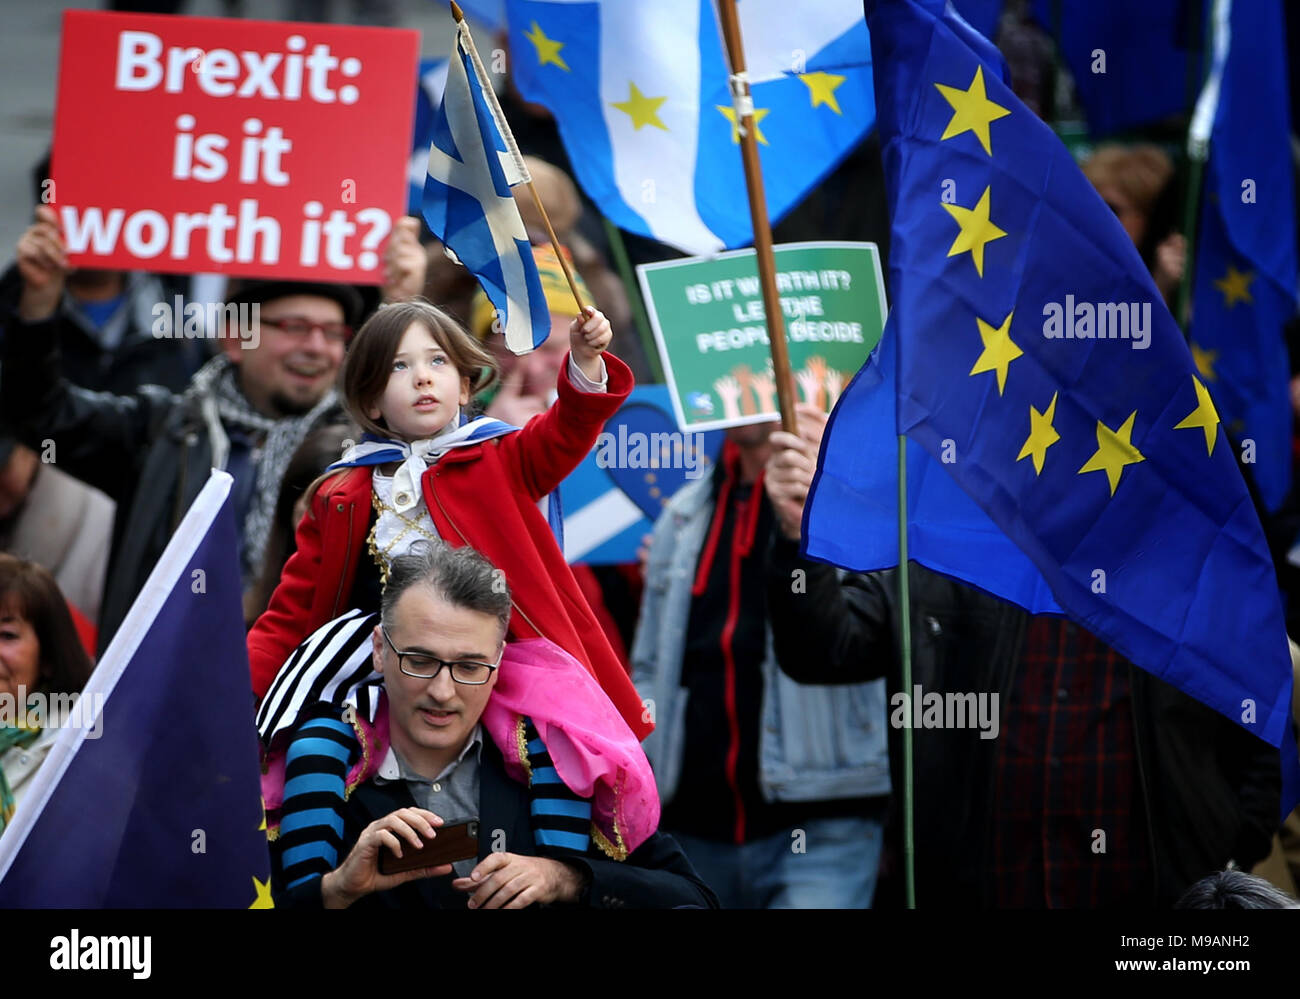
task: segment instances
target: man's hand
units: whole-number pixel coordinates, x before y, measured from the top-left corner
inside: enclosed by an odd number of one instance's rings
[[[609,346],[612,340],[612,329],[606,317],[591,305],[585,309],[585,316],[575,317],[570,326],[570,348],[573,359],[585,376],[593,382],[600,382],[602,365],[599,357]]]
[[[385,252],[385,279],[382,290],[382,300],[386,303],[409,300],[424,293],[428,259],[427,252],[419,240],[420,222],[415,217],[408,216],[397,219]]]
[[[452,873],[452,866],[448,864],[430,868],[422,868],[393,875],[383,875],[378,872],[378,861],[381,850],[390,849],[400,857],[403,842],[417,849],[423,846],[423,841],[436,837],[435,827],[444,823],[440,817],[424,809],[409,807],[393,812],[371,823],[363,832],[341,866],[323,877],[321,887],[324,908],[334,909],[346,908],[364,896],[375,892],[388,890],[415,879],[442,876]]]
[[[521,392],[521,380],[519,374],[508,375],[503,379],[500,389],[485,411],[485,415],[522,428],[535,416],[546,411],[547,407],[546,400],[539,396],[525,395]]]
[[[469,877],[452,880],[453,888],[470,894],[468,908],[521,909],[533,904],[561,902],[577,902],[584,887],[584,877],[577,869],[559,861],[541,857],[522,856],[509,853],[494,853],[478,864]]]
[[[784,535],[792,540],[799,540],[804,503],[816,469],[817,455],[828,416],[815,406],[802,402],[795,409],[798,434],[775,430],[769,437],[771,452],[764,474],[764,485]]]
[[[43,321],[53,315],[61,299],[68,270],[66,250],[55,210],[47,205],[38,205],[35,211],[35,221],[20,237],[16,249],[17,263],[23,284],[18,309],[20,319],[29,322]]]

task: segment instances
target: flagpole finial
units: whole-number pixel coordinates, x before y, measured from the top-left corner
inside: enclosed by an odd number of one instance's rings
[[[459,5],[454,0],[450,0],[450,4],[451,10],[455,19],[458,23],[463,22],[464,18],[463,12]]]

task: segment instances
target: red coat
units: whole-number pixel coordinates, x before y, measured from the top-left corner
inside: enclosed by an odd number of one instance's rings
[[[566,360],[557,386],[558,402],[519,431],[477,445],[448,451],[422,477],[423,495],[438,535],[452,546],[470,545],[505,572],[515,607],[509,630],[514,638],[546,637],[585,664],[640,739],[652,730],[635,689],[580,590],[537,503],[589,454],[605,422],[623,404],[634,383],[629,367],[606,352],[607,393],[581,393],[568,381]],[[247,638],[253,689],[260,701],[292,650],[315,629],[346,611],[359,558],[365,556],[371,506],[371,468],[359,467],[340,472],[320,485],[297,531],[297,549],[284,568],[279,585]]]

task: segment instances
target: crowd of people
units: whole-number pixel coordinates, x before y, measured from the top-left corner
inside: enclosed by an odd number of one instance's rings
[[[801,520],[827,415],[801,404],[795,434],[761,423],[730,429],[717,463],[667,501],[637,565],[589,567],[565,562],[553,497],[649,367],[594,210],[567,175],[553,125],[509,92],[502,96],[525,150],[549,155],[530,164],[562,245],[552,249],[530,200],[520,202],[553,320],[549,340],[524,357],[506,351],[485,296],[414,217],[395,225],[378,289],[300,280],[222,279],[70,268],[57,214],[38,203],[0,288],[0,696],[73,694],[84,685],[213,467],[232,475],[250,667],[250,709],[259,731],[276,903],[291,907],[889,907],[904,904],[902,734],[885,705],[901,687],[898,570],[850,574],[800,556]],[[1293,907],[1300,860],[1295,823],[1279,829],[1277,752],[1060,617],[1039,616],[913,564],[910,609],[916,680],[928,690],[998,694],[998,737],[967,729],[914,729],[916,903],[923,907],[1040,908]],[[1101,147],[1083,166],[1173,301],[1187,250],[1168,210],[1175,165],[1158,146]],[[877,149],[867,141],[777,233],[887,241]],[[208,329],[206,339],[155,338],[149,330],[153,304],[213,295],[257,308],[255,329]],[[52,728],[0,723],[0,835],[53,740]],[[577,316],[559,255],[574,262],[588,310]],[[831,221],[823,197],[850,188]],[[1286,540],[1289,522],[1267,519],[1272,534]],[[1278,577],[1288,586],[1283,542]]]

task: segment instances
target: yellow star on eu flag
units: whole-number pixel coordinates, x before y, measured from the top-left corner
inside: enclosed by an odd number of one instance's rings
[[[992,371],[996,372],[999,396],[1003,394],[1010,362],[1024,353],[1010,338],[1009,327],[1014,313],[1012,311],[996,329],[982,319],[976,318],[979,333],[983,342],[983,350],[969,374],[973,375],[984,372]]]
[[[734,108],[722,105],[715,105],[716,109],[723,114],[731,124],[733,144],[738,144],[740,140],[740,129]],[[768,144],[758,124],[768,115],[770,109],[754,107],[752,115],[752,119],[755,139],[762,144]]]
[[[252,879],[254,883],[256,897],[248,909],[273,909],[274,905],[271,892],[271,882],[269,878],[267,882],[262,882],[254,876]]]
[[[1136,414],[1134,410],[1117,431],[1113,431],[1098,420],[1096,434],[1099,447],[1097,451],[1080,470],[1077,474],[1096,471],[1105,471],[1109,482],[1110,494],[1114,496],[1124,466],[1144,461],[1144,457],[1130,441]]]
[[[809,89],[812,109],[825,104],[836,114],[843,115],[833,92],[847,79],[842,75],[837,75],[824,72],[815,72],[806,74],[800,74],[799,78]]]
[[[1220,421],[1208,391],[1198,378],[1192,376],[1198,405],[1185,419],[1175,425],[1175,429],[1200,429],[1204,431],[1208,455],[1212,454],[1217,438],[1217,428]]]
[[[987,154],[992,155],[989,123],[1011,114],[1010,110],[987,99],[981,66],[977,66],[972,82],[967,90],[935,83],[936,87],[955,111],[940,139],[945,140],[969,131],[975,134]]]
[[[666,101],[668,97],[648,97],[642,94],[633,82],[629,82],[629,99],[624,102],[612,102],[612,106],[628,115],[631,119],[634,130],[638,130],[645,125],[651,125],[668,132],[667,126],[658,118],[658,110]]]
[[[1229,265],[1225,276],[1214,281],[1214,286],[1220,290],[1224,296],[1225,307],[1231,309],[1238,301],[1243,301],[1249,304],[1253,304],[1253,300],[1248,287],[1255,277],[1255,273],[1248,271],[1239,271],[1233,266]]]
[[[1031,432],[1017,457],[1017,461],[1031,456],[1036,474],[1041,474],[1047,449],[1061,439],[1054,428],[1053,424],[1055,409],[1059,393],[1054,393],[1046,411],[1041,413],[1031,405],[1030,410]]]
[[[987,187],[972,210],[958,205],[940,202],[959,225],[960,230],[947,255],[951,257],[963,252],[970,252],[978,275],[983,276],[984,248],[987,243],[1008,235],[990,221],[990,188]]]
[[[548,38],[534,19],[531,23],[531,30],[525,33],[525,37],[532,43],[536,51],[540,67],[552,63],[568,73],[569,68],[559,54],[565,43]]]
[[[1213,367],[1218,355],[1218,351],[1200,348],[1195,342],[1189,342],[1190,348],[1195,365],[1202,377],[1209,381],[1218,380]]]

